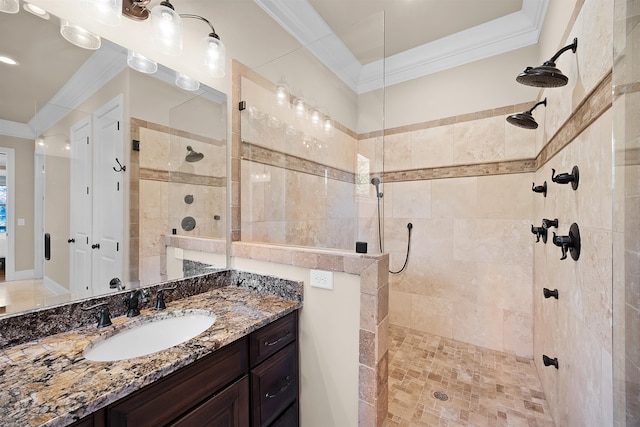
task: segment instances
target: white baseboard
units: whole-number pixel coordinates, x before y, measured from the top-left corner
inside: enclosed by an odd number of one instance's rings
[[[51,291],[56,295],[61,295],[69,293],[69,289],[68,289],[51,279],[47,277],[44,277],[43,282],[43,284],[47,289]]]
[[[32,269],[30,270],[25,270],[15,271],[11,280],[13,281],[34,279],[34,270]]]

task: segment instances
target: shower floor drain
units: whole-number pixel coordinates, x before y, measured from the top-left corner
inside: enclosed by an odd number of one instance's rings
[[[433,393],[433,396],[437,399],[441,401],[445,401],[449,400],[449,396],[445,393],[440,391],[437,391]]]

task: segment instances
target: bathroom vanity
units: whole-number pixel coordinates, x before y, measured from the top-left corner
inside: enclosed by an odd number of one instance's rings
[[[292,313],[244,337],[150,385],[72,424],[79,427],[104,426],[199,426],[203,425],[228,426],[298,426],[297,400],[298,396],[297,325],[297,311]]]
[[[247,275],[240,279],[232,277],[228,286],[217,287],[188,297],[167,301],[167,310],[159,312],[144,306],[139,316],[132,319],[125,316],[113,317],[111,326],[98,329],[95,323],[0,349],[1,367],[0,372],[0,415],[3,425],[56,426],[187,426],[204,425],[227,426],[298,426],[298,311],[302,306],[302,286],[294,282],[276,284],[282,288],[274,293],[269,293],[268,276],[265,280]],[[83,352],[95,343],[124,330],[182,312],[207,311],[216,315],[215,324],[193,339],[158,352],[135,358],[102,362],[87,360]]]

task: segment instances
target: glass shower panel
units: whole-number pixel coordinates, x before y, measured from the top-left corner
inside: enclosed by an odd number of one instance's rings
[[[382,172],[382,159],[370,159],[368,148],[360,152],[360,141],[370,139],[376,133],[378,144],[382,145],[383,109],[383,19],[378,16],[353,24],[347,31],[334,33],[271,61],[241,73],[241,99],[247,104],[241,114],[241,240],[301,246],[352,250],[362,234],[368,239],[370,233],[361,231],[373,219],[361,216],[360,199],[371,197],[368,186],[361,182],[369,182],[374,171]],[[367,52],[351,52],[348,41],[363,35],[370,38]],[[333,49],[347,55],[323,55]],[[382,152],[374,147],[372,153]]]

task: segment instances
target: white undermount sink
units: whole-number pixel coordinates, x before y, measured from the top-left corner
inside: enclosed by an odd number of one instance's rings
[[[94,361],[114,361],[138,357],[164,350],[187,341],[199,335],[213,325],[216,319],[215,314],[204,311],[182,311],[154,317],[143,323],[123,330],[108,338],[103,340],[99,338],[86,347],[83,354],[86,359]]]

